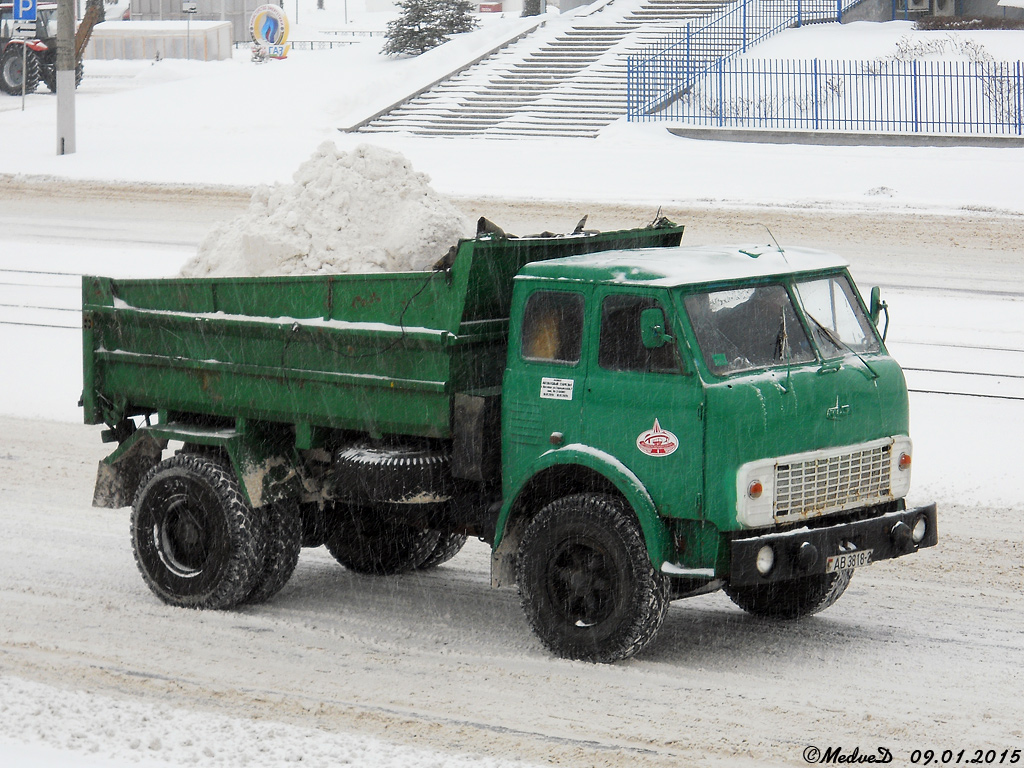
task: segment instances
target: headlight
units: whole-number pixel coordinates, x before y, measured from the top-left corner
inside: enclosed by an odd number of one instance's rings
[[[911,534],[912,541],[916,544],[920,544],[925,538],[928,532],[928,526],[926,517],[923,515],[919,515],[914,523]]]
[[[761,575],[767,575],[772,569],[774,564],[775,556],[773,548],[769,545],[765,545],[759,549],[756,558],[756,568]]]

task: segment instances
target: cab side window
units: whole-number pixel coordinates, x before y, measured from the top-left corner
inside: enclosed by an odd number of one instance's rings
[[[667,343],[655,349],[648,349],[643,345],[640,317],[644,310],[654,308],[661,310],[660,304],[653,298],[629,295],[606,296],[602,306],[602,317],[598,359],[599,365],[606,370],[666,373],[681,373],[681,368],[674,343]]]
[[[584,300],[582,294],[560,291],[538,291],[531,295],[527,301],[523,320],[521,354],[526,359],[570,364],[577,363],[581,358]]]

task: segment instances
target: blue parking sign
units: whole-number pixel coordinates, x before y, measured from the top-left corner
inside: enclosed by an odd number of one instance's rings
[[[14,0],[14,20],[19,21],[25,21],[32,22],[36,21],[36,0]]]

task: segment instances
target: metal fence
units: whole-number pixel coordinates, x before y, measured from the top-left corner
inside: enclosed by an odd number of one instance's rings
[[[689,23],[628,57],[627,116],[630,120],[643,119],[672,101],[717,62],[745,53],[748,48],[785,29],[809,23],[842,20],[843,13],[862,0],[738,0],[703,24]]]
[[[1008,135],[1021,136],[1024,108],[1024,62],[1007,62],[760,60],[720,61],[656,116],[695,125],[836,131]]]

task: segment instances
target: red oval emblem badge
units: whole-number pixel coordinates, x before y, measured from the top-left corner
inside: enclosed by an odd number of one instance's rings
[[[656,418],[653,428],[642,433],[637,439],[636,443],[639,450],[647,455],[660,457],[670,455],[678,448],[679,442],[675,435],[661,427],[659,422]]]

